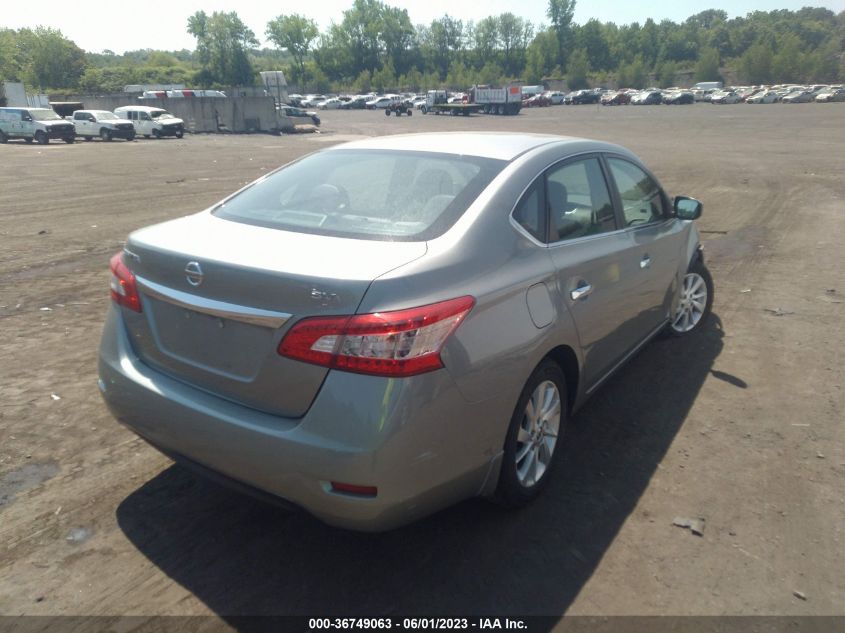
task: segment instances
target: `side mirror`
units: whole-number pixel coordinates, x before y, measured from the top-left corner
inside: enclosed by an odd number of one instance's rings
[[[674,211],[677,218],[684,220],[696,220],[701,216],[703,209],[703,204],[698,200],[684,196],[676,196],[674,199]]]
[[[32,117],[28,115],[25,115],[22,117],[22,121],[27,122],[32,122]]]

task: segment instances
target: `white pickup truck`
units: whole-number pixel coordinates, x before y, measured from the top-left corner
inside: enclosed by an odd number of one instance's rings
[[[116,115],[127,118],[134,124],[138,134],[142,134],[146,138],[152,136],[158,139],[164,136],[174,136],[181,139],[184,132],[184,122],[163,109],[149,106],[124,106],[114,109]]]
[[[98,136],[104,141],[111,141],[115,138],[122,138],[128,141],[134,140],[136,132],[134,126],[130,120],[121,118],[109,111],[91,110],[76,110],[73,116],[73,122],[77,135],[89,141]]]

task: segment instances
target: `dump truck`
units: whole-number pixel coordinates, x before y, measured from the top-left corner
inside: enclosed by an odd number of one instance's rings
[[[496,87],[482,85],[473,87],[470,93],[470,99],[474,103],[482,106],[482,112],[489,114],[512,115],[518,114],[522,106],[522,92],[520,87],[515,85],[511,85],[504,87]]]

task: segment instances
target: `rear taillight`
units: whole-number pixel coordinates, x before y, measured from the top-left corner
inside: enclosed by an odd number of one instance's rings
[[[365,486],[331,481],[330,484],[332,492],[338,492],[357,496],[368,497],[377,497],[377,487],[373,486]]]
[[[442,302],[405,310],[348,316],[313,317],[304,319],[292,327],[279,345],[278,352],[283,356],[335,369],[381,376],[401,377],[420,374],[444,367],[439,354],[447,339],[469,313],[475,302],[473,297],[466,296]]]
[[[110,268],[111,274],[110,287],[111,297],[117,304],[122,305],[136,312],[141,312],[141,306],[140,299],[137,288],[135,276],[124,263],[122,257],[122,252],[118,252],[110,259]]]

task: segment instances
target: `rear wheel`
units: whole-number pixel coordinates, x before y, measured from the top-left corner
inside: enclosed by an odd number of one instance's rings
[[[423,115],[427,114],[428,110],[426,106],[424,104],[421,108],[421,112]]]
[[[40,144],[44,145],[49,143],[49,138],[47,134],[42,130],[38,130],[35,134],[35,140]]]
[[[63,139],[65,143],[69,144],[73,144],[75,141],[75,137],[66,137]]]
[[[390,115],[390,109],[386,109],[385,111],[385,115],[388,116]]]
[[[135,137],[135,134],[133,133],[126,138],[127,141],[134,141]]]
[[[567,422],[567,394],[564,374],[557,364],[548,359],[542,362],[531,375],[523,389],[513,414],[505,442],[503,460],[497,489],[495,495],[496,500],[507,507],[515,508],[525,505],[538,496],[547,482],[556,456],[559,452]]]
[[[175,133],[175,137],[180,140],[183,136],[183,132],[184,131],[180,130]]]
[[[714,286],[712,278],[708,270],[699,258],[690,268],[683,279],[679,305],[668,329],[669,333],[676,336],[685,336],[699,329],[711,311],[714,292]]]

